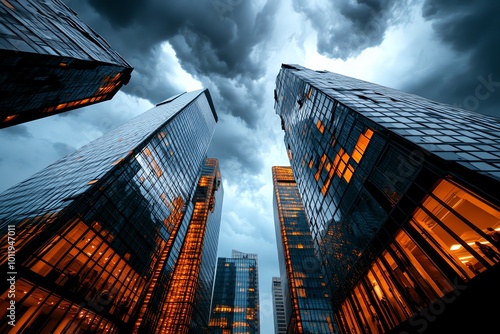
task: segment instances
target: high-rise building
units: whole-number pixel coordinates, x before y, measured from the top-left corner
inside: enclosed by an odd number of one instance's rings
[[[328,334],[334,332],[333,314],[331,308],[315,250],[308,222],[297,186],[293,176],[291,167],[284,167],[274,166],[272,169],[274,192],[273,202],[280,274],[283,292],[287,333],[294,333],[298,334],[305,333]]]
[[[128,83],[132,70],[131,66],[110,47],[104,39],[78,18],[77,14],[59,0],[45,0],[39,1],[27,0],[5,1],[0,6],[0,128],[22,123],[111,99],[123,85]]]
[[[210,334],[242,333],[260,334],[259,309],[258,266],[258,261],[257,254],[244,253],[233,250],[231,258],[219,257],[217,264],[217,269],[212,301],[212,308],[210,318]]]
[[[197,188],[192,199],[194,210],[175,266],[169,284],[169,288],[161,316],[163,323],[159,333],[206,333],[208,329],[212,294],[217,258],[217,250],[220,226],[223,194],[219,168],[217,159],[207,159],[202,171]]]
[[[285,313],[285,309],[284,302],[282,286],[280,277],[272,277],[272,288],[273,308],[274,330],[274,334],[285,334],[287,333]]]
[[[100,333],[186,333],[190,326],[192,333],[201,333],[208,328],[209,309],[215,266],[223,191],[217,160],[205,157],[217,122],[217,115],[208,90],[200,90],[174,96],[51,165],[24,181],[0,194],[0,228],[8,233],[1,238],[2,246],[11,242],[13,248],[1,247],[0,265],[15,279],[10,283],[3,279],[0,286],[0,317],[5,320],[9,314],[8,305],[15,304],[14,326],[4,321],[0,322],[0,333],[69,333],[85,332]]]
[[[482,115],[360,80],[325,71],[314,71],[298,65],[283,64],[276,81],[275,109],[281,120],[286,148],[308,220],[340,333],[365,332],[378,333],[462,331],[462,319],[473,319],[475,331],[487,331],[496,319],[496,311],[484,301],[499,299],[500,257],[498,243],[492,233],[500,229],[500,121],[496,118]]]

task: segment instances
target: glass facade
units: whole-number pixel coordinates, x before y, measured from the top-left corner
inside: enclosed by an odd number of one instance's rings
[[[287,332],[285,313],[284,299],[281,281],[281,277],[272,277],[272,286],[273,306],[274,328],[274,334],[286,334]]]
[[[257,258],[257,254],[248,254],[233,250],[231,258],[219,258],[217,264],[217,270],[212,301],[212,308],[210,318],[210,333],[215,334],[260,334],[259,315],[258,263]]]
[[[218,120],[208,89],[178,95],[162,103],[51,165],[24,181],[0,194],[0,222],[2,230],[15,230],[16,268],[15,294],[11,297],[8,282],[1,282],[0,311],[2,319],[6,319],[6,306],[14,300],[16,307],[16,327],[1,321],[0,332],[51,333],[158,333],[177,322],[179,333],[185,332],[187,322],[197,332],[196,328],[206,327],[209,314],[210,292],[206,291],[212,284],[216,253],[222,201],[222,189],[217,161],[205,156]],[[183,289],[183,303],[193,305],[170,317],[178,305],[173,301],[179,293],[175,288],[186,274],[186,268],[191,269],[188,293]],[[7,248],[2,247],[1,267],[7,269]],[[2,245],[7,243],[8,234],[2,236]],[[190,318],[196,312],[205,314]],[[194,253],[196,261],[189,260]],[[199,299],[193,302],[195,293]]]
[[[9,1],[5,0],[0,6],[0,128],[25,122],[111,99],[123,85],[128,83],[132,70],[131,66],[112,49],[105,40],[78,18],[77,14],[59,0],[44,0],[40,1],[24,0]]]
[[[377,333],[422,328],[414,323],[422,313],[455,297],[450,315],[480,318],[476,326],[487,326],[492,310],[481,306],[481,292],[496,296],[500,295],[499,286],[490,283],[500,278],[498,262],[500,249],[493,232],[500,229],[500,121],[495,118],[467,111],[385,87],[325,71],[315,71],[296,65],[283,64],[276,81],[275,108],[281,120],[290,162],[308,220],[340,333]],[[454,322],[450,317],[437,312],[436,317],[425,321],[425,328],[449,328]]]
[[[297,186],[293,176],[291,167],[281,167],[276,166],[272,168],[274,191],[274,211],[280,273],[283,287],[287,333],[310,333],[325,334],[334,332],[333,315],[315,250],[308,222]]]

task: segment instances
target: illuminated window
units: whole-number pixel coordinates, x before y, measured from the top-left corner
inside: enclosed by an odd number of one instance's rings
[[[324,133],[325,128],[321,121],[322,120],[318,120],[316,126],[320,132],[320,133]]]
[[[7,116],[3,121],[4,122],[8,122],[17,117],[17,115],[9,115],[11,116]]]
[[[496,262],[500,255],[494,255],[499,253],[500,245],[495,246],[488,234],[488,228],[495,230],[500,230],[500,210],[491,205],[469,190],[451,181],[442,179],[432,192],[423,202],[420,209],[415,212],[411,223],[441,255],[458,274],[466,279],[470,279],[485,270]],[[492,252],[488,251],[482,252],[476,242],[491,248]],[[483,232],[483,234],[472,228],[471,224]],[[486,257],[485,252],[492,255]]]

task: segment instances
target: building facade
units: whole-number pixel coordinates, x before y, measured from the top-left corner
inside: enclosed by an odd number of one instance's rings
[[[0,222],[2,231],[8,231],[1,239],[3,245],[14,232],[15,262],[7,248],[2,247],[1,267],[14,273],[15,293],[11,293],[11,284],[3,280],[0,287],[0,312],[3,320],[9,314],[8,305],[15,304],[15,326],[1,320],[1,333],[158,333],[171,331],[178,333],[202,333],[208,326],[209,306],[215,266],[222,199],[222,188],[217,160],[205,158],[217,121],[217,115],[208,90],[200,90],[174,96],[51,165],[24,181],[0,194]],[[179,288],[183,288],[182,293],[183,300],[178,300]],[[188,275],[191,280],[183,282]]]
[[[258,261],[257,254],[244,253],[233,250],[231,258],[218,257],[216,276],[212,301],[212,308],[210,318],[210,334],[231,334],[242,333],[256,334],[260,333],[259,308],[258,269]]]
[[[281,281],[281,277],[272,277],[272,286],[273,308],[274,330],[274,334],[286,334],[286,326],[285,309],[283,293]]]
[[[123,85],[128,83],[133,68],[115,51],[107,43],[104,39],[78,18],[77,14],[59,0],[46,0],[40,1],[24,0],[6,1],[0,4],[0,128],[6,127],[52,115],[111,99]]]
[[[283,292],[287,333],[307,333],[326,334],[334,332],[333,314],[315,250],[304,208],[293,174],[291,167],[284,167],[274,166],[272,169],[274,192],[273,202],[280,274]]]
[[[499,278],[499,246],[492,234],[494,230],[500,230],[500,120],[371,83],[325,71],[315,71],[296,65],[283,64],[276,80],[275,109],[281,120],[290,162],[306,213],[335,315],[336,325],[340,333],[387,333],[460,330],[462,325],[457,319],[474,319],[475,330],[486,330],[495,316],[491,308],[485,306],[485,299],[496,300],[500,294],[497,282]]]

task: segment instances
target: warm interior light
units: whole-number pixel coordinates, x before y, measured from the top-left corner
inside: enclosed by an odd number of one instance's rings
[[[5,117],[3,121],[4,122],[8,122],[17,117],[17,115],[11,115],[6,117]]]

